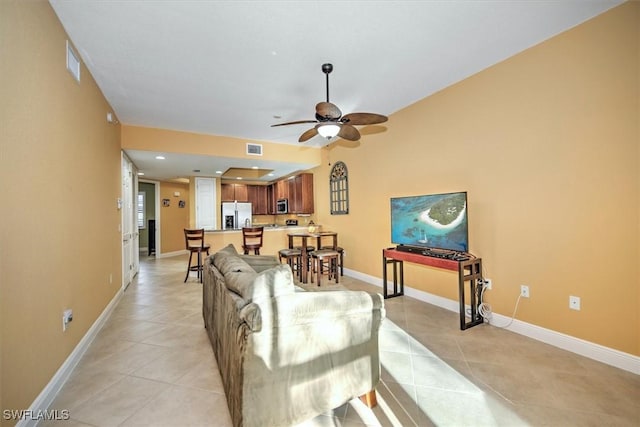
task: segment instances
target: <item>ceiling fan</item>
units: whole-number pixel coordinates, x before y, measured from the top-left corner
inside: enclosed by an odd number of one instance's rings
[[[273,127],[309,123],[317,123],[316,126],[303,133],[299,138],[299,142],[304,142],[319,134],[328,139],[338,136],[344,139],[357,142],[360,138],[360,132],[353,126],[362,125],[369,125],[382,123],[388,120],[386,116],[373,113],[350,113],[343,116],[341,111],[336,105],[329,102],[329,75],[333,69],[333,65],[329,63],[322,64],[322,70],[326,77],[326,102],[320,102],[316,106],[315,120],[301,120],[271,125]]]

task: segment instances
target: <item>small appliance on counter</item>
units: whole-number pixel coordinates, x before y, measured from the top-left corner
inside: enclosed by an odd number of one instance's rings
[[[285,225],[288,226],[297,226],[298,224],[298,220],[296,219],[288,219],[285,221]]]

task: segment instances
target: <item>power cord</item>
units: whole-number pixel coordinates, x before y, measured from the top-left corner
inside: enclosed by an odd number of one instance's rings
[[[482,280],[482,288],[480,296],[480,301],[477,308],[478,312],[483,319],[488,323],[490,323],[492,312],[491,306],[487,303],[484,302],[484,294],[487,288],[487,284],[486,281]]]
[[[504,328],[508,327],[513,323],[522,295],[518,295],[512,315],[508,323],[504,325],[498,325],[491,323],[492,317],[492,309],[490,304],[484,302],[484,293],[487,288],[487,283],[481,279],[482,288],[480,296],[480,301],[477,308],[478,312],[486,322],[493,326],[500,328]]]
[[[493,326],[500,328],[508,328],[513,322],[522,296],[520,293],[516,301],[513,313],[508,323],[504,325],[498,325],[491,323],[492,317],[492,309],[490,304],[484,302],[484,294],[487,289],[488,285],[488,281],[482,278],[477,281],[482,287],[479,298],[477,309],[478,314],[482,317],[485,322]],[[471,317],[471,310],[470,308],[466,310],[467,317]],[[474,254],[468,253],[466,254],[472,257],[472,258],[476,258]],[[481,277],[486,277],[482,272],[481,273]]]

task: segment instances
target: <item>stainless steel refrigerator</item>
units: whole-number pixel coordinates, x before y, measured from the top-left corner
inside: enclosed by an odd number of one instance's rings
[[[247,202],[222,202],[222,229],[239,229],[246,226],[251,226],[252,216],[252,204]]]

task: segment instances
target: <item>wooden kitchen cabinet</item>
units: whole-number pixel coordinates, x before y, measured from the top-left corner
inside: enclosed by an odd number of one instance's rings
[[[267,186],[267,204],[268,214],[272,215],[276,214],[276,208],[275,203],[276,205],[275,192],[275,184],[271,184]]]
[[[310,214],[314,213],[313,173],[304,173],[296,176],[289,183],[289,213],[306,214]]]
[[[284,179],[286,180],[281,180],[276,182],[275,185],[275,198],[276,200],[281,199],[288,199],[289,197],[289,186],[288,179]]]
[[[221,183],[221,201],[232,201],[247,202],[249,201],[247,185],[243,184],[235,184]]]
[[[269,214],[268,193],[268,186],[262,185],[247,185],[248,201],[252,203],[252,215],[264,215]]]

